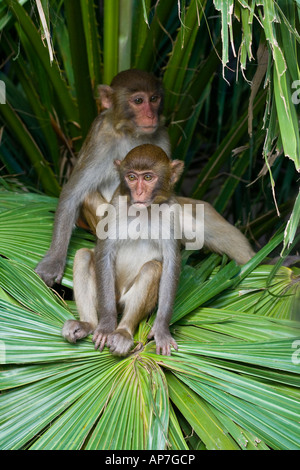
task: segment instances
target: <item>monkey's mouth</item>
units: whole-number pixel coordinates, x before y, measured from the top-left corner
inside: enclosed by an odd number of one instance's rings
[[[151,205],[151,201],[133,201],[132,204],[132,206],[139,208],[147,207]]]
[[[154,126],[138,126],[138,127],[142,132],[147,133],[152,133],[156,131],[158,127],[157,125],[152,125]]]

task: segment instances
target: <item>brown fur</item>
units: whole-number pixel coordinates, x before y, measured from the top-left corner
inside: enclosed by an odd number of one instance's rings
[[[177,346],[169,331],[169,325],[180,269],[180,260],[179,243],[172,235],[167,241],[157,238],[150,239],[138,238],[137,240],[125,239],[121,231],[118,239],[98,239],[95,252],[88,255],[89,250],[81,249],[76,254],[74,268],[74,291],[80,318],[79,322],[72,320],[67,321],[63,329],[63,337],[72,342],[84,337],[94,330],[93,340],[97,349],[103,350],[106,343],[112,353],[126,356],[133,344],[133,334],[140,321],[153,310],[158,301],[158,313],[149,337],[155,337],[157,353],[170,354],[171,344],[175,349]],[[141,145],[130,152],[123,162],[118,162],[121,180],[124,180],[128,166],[136,172],[138,167],[143,171],[148,171],[149,157],[151,161],[151,172],[156,167],[155,182],[163,175],[169,174],[169,181],[165,181],[167,190],[163,195],[163,201],[173,203],[171,189],[181,173],[183,166],[182,162],[171,162],[160,148]],[[112,203],[118,211],[117,202],[119,195],[127,195],[127,191],[123,194],[121,185],[114,197]],[[123,313],[119,324],[117,327],[117,311],[120,307]],[[120,225],[120,230],[128,230],[128,224]],[[95,319],[98,313],[99,321],[95,330]],[[148,213],[151,207],[144,207]],[[153,201],[156,196],[153,189]],[[98,199],[94,197],[93,204]],[[130,197],[127,202],[130,207]],[[149,228],[147,220],[145,227]],[[154,227],[159,231],[159,226]]]
[[[242,265],[248,262],[255,254],[255,253],[245,236],[235,227],[228,222],[207,202],[190,198],[181,197],[177,196],[176,199],[179,205],[192,204],[193,208],[193,213],[195,216],[195,210],[196,204],[204,204],[204,246],[214,252],[221,254],[227,254],[230,258],[235,260],[238,264]],[[96,211],[101,199],[92,196],[92,197],[86,199],[86,209],[88,209],[89,219],[89,225],[93,233],[96,233],[96,226],[99,221],[99,217],[96,216]],[[183,245],[187,241],[182,238]]]
[[[102,104],[104,111],[96,118],[82,147],[76,164],[69,180],[62,190],[56,212],[51,245],[47,253],[37,266],[35,270],[48,286],[52,286],[56,282],[60,283],[63,276],[69,243],[73,228],[78,218],[81,208],[93,229],[97,220],[95,214],[90,214],[90,209],[96,205],[93,193],[98,192],[106,201],[110,202],[119,183],[117,173],[113,164],[114,159],[123,159],[130,150],[138,145],[145,143],[155,143],[169,153],[170,147],[168,136],[160,115],[163,98],[160,82],[147,72],[135,70],[122,72],[112,81],[112,87],[103,84],[99,88]],[[131,98],[132,89],[138,89],[142,102],[141,106],[136,101],[136,97]],[[139,90],[140,86],[144,86],[148,91]],[[86,197],[88,204],[83,203]]]

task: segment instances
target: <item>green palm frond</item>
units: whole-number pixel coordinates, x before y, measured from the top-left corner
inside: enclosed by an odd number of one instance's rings
[[[26,193],[0,192],[0,253],[5,256],[24,263],[33,268],[34,268],[50,247],[55,210],[58,201],[57,199],[41,195]],[[72,276],[72,269],[73,261],[76,251],[81,247],[93,248],[95,238],[87,232],[77,228],[73,233],[68,253],[68,258],[64,277],[62,284],[68,287],[72,287],[73,283]]]
[[[300,327],[300,269],[259,264],[283,243],[283,255],[296,248],[300,216],[297,177],[299,166],[299,109],[297,105],[299,76],[299,1],[191,1],[104,0],[103,20],[97,2],[80,0],[75,9],[70,0],[43,2],[55,55],[52,65],[42,37],[40,20],[33,1],[0,0],[1,48],[6,61],[0,75],[6,86],[6,104],[0,104],[0,118],[2,122],[0,157],[2,167],[0,203],[0,449],[127,449],[166,450],[227,449],[300,449],[299,405],[300,395]],[[147,339],[156,314],[141,322],[135,334],[135,351],[126,358],[113,357],[105,347],[103,352],[96,351],[90,337],[71,345],[62,338],[61,329],[66,319],[77,318],[75,301],[62,298],[44,284],[34,271],[35,266],[49,248],[57,199],[61,186],[68,176],[96,111],[97,85],[109,82],[119,69],[133,67],[152,71],[164,78],[166,115],[174,157],[184,159],[189,191],[196,197],[209,199],[219,211],[230,211],[235,222],[248,227],[256,240],[263,236],[264,247],[243,268],[212,253],[206,257],[183,254],[182,271],[170,329],[179,346],[170,357],[156,355],[154,342]],[[94,248],[95,237],[76,227],[70,244],[63,285],[72,289],[72,269],[75,252],[82,247]],[[265,50],[263,65],[258,56],[261,47]],[[26,192],[45,191],[48,196]],[[264,70],[258,80],[254,72]]]
[[[295,347],[300,337],[299,323],[286,320],[279,320],[256,314],[203,307],[174,321],[171,328],[180,348],[169,357],[156,355],[154,341],[148,342],[149,321],[145,320],[136,333],[137,352],[126,358],[116,358],[105,349],[102,353],[95,351],[90,337],[74,345],[66,342],[61,335],[62,324],[73,315],[68,306],[47,287],[32,270],[21,263],[1,258],[0,263],[1,287],[8,297],[0,302],[0,323],[2,371],[0,380],[1,396],[0,440],[2,449],[182,449],[186,449],[183,421],[194,429],[198,442],[208,449],[264,448],[285,449],[300,449],[299,432],[299,369]],[[199,296],[202,290],[199,280]]]

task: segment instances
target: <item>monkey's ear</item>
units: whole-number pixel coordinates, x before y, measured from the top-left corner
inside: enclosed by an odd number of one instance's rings
[[[171,170],[172,170],[171,179],[171,184],[173,185],[177,182],[181,175],[183,171],[184,167],[184,162],[180,160],[174,160],[170,162]]]
[[[111,107],[112,105],[112,98],[113,90],[110,86],[106,85],[99,85],[98,88],[98,90],[100,97],[101,104],[104,109],[107,109]]]
[[[118,160],[114,160],[114,165],[118,168],[119,168],[121,164],[121,160],[117,159]]]

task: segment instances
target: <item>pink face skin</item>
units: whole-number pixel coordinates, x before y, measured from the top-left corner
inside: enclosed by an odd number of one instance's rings
[[[134,120],[136,125],[145,133],[153,133],[157,129],[158,125],[158,111],[161,101],[161,97],[154,93],[138,92],[130,96],[129,102],[129,106],[133,109],[135,117]]]
[[[142,206],[146,207],[150,205],[153,199],[153,190],[156,184],[158,179],[157,175],[150,171],[138,171],[134,170],[127,173],[125,177],[127,184],[131,192],[131,203],[138,206]]]

